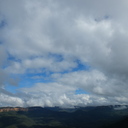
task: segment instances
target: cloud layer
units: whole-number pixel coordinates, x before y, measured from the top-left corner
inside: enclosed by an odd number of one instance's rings
[[[127,22],[128,2],[125,0],[112,0],[114,1],[106,0],[100,0],[96,1],[90,0],[66,0],[62,1],[58,0],[50,1],[52,0],[24,0],[20,1],[14,0],[9,1],[0,1],[0,69],[0,89],[1,99],[0,97],[1,106],[15,106],[13,105],[26,106],[36,105],[45,106],[74,106],[114,104],[128,104],[127,96],[128,97],[127,91],[128,83],[128,57],[127,59],[128,51],[128,27]],[[6,86],[12,87],[12,85],[17,86],[17,90],[15,94],[7,91]],[[30,85],[26,87],[21,80],[24,80],[25,78],[26,82],[34,81]],[[87,92],[84,94],[76,94],[76,90],[81,89]]]

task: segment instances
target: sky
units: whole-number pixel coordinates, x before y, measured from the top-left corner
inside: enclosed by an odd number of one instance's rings
[[[83,106],[110,105],[116,105],[118,104],[123,105],[128,104],[128,14],[127,16],[128,8],[128,0],[0,0],[0,106],[18,106],[22,107],[33,106],[41,106],[43,107],[47,106],[51,107],[56,106],[64,107]]]

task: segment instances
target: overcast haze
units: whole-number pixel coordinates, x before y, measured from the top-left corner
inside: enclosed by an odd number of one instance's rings
[[[0,0],[0,106],[60,106],[65,107],[95,105],[101,105],[128,104],[128,13],[128,0]]]

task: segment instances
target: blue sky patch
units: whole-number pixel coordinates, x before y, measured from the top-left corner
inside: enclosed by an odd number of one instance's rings
[[[83,94],[90,94],[88,92],[84,90],[79,88],[79,90],[78,88],[75,92],[76,95]]]
[[[90,67],[88,64],[84,64],[79,60],[74,61],[77,63],[77,67],[72,70],[73,71],[88,70],[90,69]]]

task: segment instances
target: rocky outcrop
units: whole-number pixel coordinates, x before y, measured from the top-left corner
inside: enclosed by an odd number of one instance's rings
[[[0,108],[0,112],[4,112],[15,111],[28,111],[28,108],[15,107],[3,107],[5,108]]]
[[[4,112],[15,111],[40,111],[44,110],[44,108],[37,106],[33,106],[35,107],[22,108],[24,107],[2,107],[0,108],[0,112]]]

